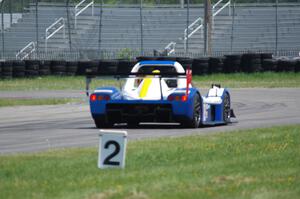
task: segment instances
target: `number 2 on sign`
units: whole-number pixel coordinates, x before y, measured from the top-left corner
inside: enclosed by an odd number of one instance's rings
[[[104,147],[105,149],[109,149],[112,144],[115,148],[115,150],[109,155],[105,158],[103,164],[110,165],[119,166],[120,164],[120,162],[115,161],[111,161],[111,159],[115,157],[120,151],[120,146],[118,142],[111,140],[107,141]]]

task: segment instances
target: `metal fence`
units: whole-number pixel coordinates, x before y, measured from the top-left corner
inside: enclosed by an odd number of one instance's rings
[[[80,1],[70,0],[0,0],[1,19],[0,50],[2,59],[41,59],[45,60],[54,59],[76,60],[83,59],[112,59],[116,58],[125,59],[143,55],[160,55],[197,57],[202,56],[220,56],[226,54],[235,54],[247,52],[270,52],[277,56],[298,56],[300,49],[300,1],[280,1],[268,0],[244,1],[235,1],[227,0],[213,1],[205,13],[203,1],[181,0],[157,0],[153,1],[133,0],[106,1],[102,0],[84,0]]]

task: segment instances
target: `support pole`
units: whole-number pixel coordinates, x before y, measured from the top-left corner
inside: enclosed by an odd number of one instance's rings
[[[98,48],[99,53],[101,56],[101,46],[102,32],[102,23],[103,9],[103,0],[101,0],[100,11],[99,26],[99,33]]]
[[[5,43],[4,36],[5,36],[4,33],[4,19],[3,6],[4,0],[2,0],[1,3],[1,28],[2,42],[2,59],[4,59],[5,46],[4,41]]]
[[[72,50],[72,43],[71,32],[71,28],[70,21],[71,23],[70,15],[69,6],[70,0],[67,0],[66,5],[67,17],[68,31],[69,47],[70,53]]]
[[[275,26],[276,30],[275,31],[276,34],[275,39],[275,56],[278,56],[278,0],[276,0],[275,11]]]
[[[38,0],[36,0],[35,8],[36,10],[36,42],[37,54],[39,54],[39,26],[38,22],[39,24],[38,15]]]
[[[187,57],[189,46],[189,10],[190,12],[189,7],[189,0],[187,0],[187,15],[186,28],[187,32],[186,30],[186,39],[185,37],[186,41],[186,49],[185,49],[186,51],[185,52]]]
[[[141,41],[140,44],[141,42],[141,56],[145,55],[144,54],[143,39],[143,25],[142,12],[143,0],[140,0],[140,29],[141,39],[140,37]]]
[[[211,55],[211,41],[212,25],[211,20],[212,16],[211,9],[211,0],[205,0],[204,5],[205,10],[204,13],[204,54],[205,56],[210,55]]]

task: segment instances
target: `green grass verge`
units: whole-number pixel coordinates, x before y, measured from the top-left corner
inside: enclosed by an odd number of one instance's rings
[[[72,103],[76,103],[81,101],[79,99],[63,98],[39,99],[24,99],[6,98],[0,98],[0,107],[15,106],[22,106],[41,105],[54,105]]]
[[[190,198],[220,198],[224,199],[241,198],[261,198],[265,199],[284,198],[300,198],[300,125],[279,127],[239,131],[228,133],[211,134],[206,136],[194,136],[129,142],[127,153],[127,161],[125,170],[115,169],[98,170],[97,165],[97,148],[73,149],[57,150],[33,154],[5,155],[0,156],[0,198],[73,198],[140,198],[144,199],[151,198],[163,199]]]
[[[300,73],[280,73],[268,72],[266,73],[262,73],[246,74],[242,73],[232,74],[217,74],[201,76],[195,76],[193,79],[194,84],[202,88],[209,88],[212,83],[219,83],[226,87],[233,88],[246,88],[259,87],[263,88],[286,87],[300,87]],[[44,77],[33,79],[26,79],[0,80],[0,90],[6,91],[27,90],[85,90],[85,77],[58,77],[50,76],[48,77]],[[103,79],[101,80],[93,81],[91,88],[95,88],[99,86],[106,86],[108,85],[119,86],[119,84],[116,80],[110,79]]]

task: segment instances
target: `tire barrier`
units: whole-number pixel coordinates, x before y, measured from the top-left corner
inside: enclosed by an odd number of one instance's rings
[[[39,67],[40,61],[38,60],[26,60],[25,63],[26,67],[25,72],[25,76],[28,77],[38,77],[39,75]]]
[[[295,62],[295,60],[291,60],[287,58],[282,58],[278,59],[277,72],[291,72],[295,71],[296,60]]]
[[[118,70],[118,60],[100,60],[99,63],[98,74],[102,74],[109,73],[107,74],[116,73]]]
[[[66,61],[62,60],[55,60],[51,62],[51,74],[59,76],[63,76],[66,75]]]
[[[295,68],[295,72],[300,72],[300,59],[298,59],[297,61],[296,59]]]
[[[12,66],[13,72],[12,76],[16,78],[21,78],[25,77],[25,63],[24,61],[16,60],[12,62]]]
[[[192,66],[193,62],[193,59],[186,57],[179,57],[174,60],[171,61],[176,61],[180,63],[183,67],[185,70],[189,67],[191,69],[193,69],[193,64]]]
[[[262,69],[261,59],[261,55],[260,54],[256,54],[251,53],[247,54],[243,54],[241,58],[241,63],[240,67],[242,72],[252,73],[255,72],[260,72]]]
[[[262,71],[287,72],[300,72],[300,59],[299,57],[292,59],[287,57],[273,58],[271,53],[263,53],[259,54],[253,53],[249,53],[241,55],[226,55],[222,57],[211,57],[207,58],[205,57],[192,59],[187,57],[170,57],[166,56],[154,57],[137,57],[136,60],[127,60],[123,59],[115,60],[97,60],[75,61],[53,60],[54,61],[46,60],[27,60],[23,61],[17,60],[0,61],[0,78],[5,79],[28,77],[34,77],[52,75],[62,76],[66,75],[70,76],[79,75],[83,76],[88,74],[95,75],[111,74],[116,72],[123,73],[128,73],[137,62],[143,60],[166,60],[179,62],[185,69],[188,67],[192,68],[194,75],[201,75],[218,73],[225,72],[223,73],[245,72],[249,73]]]
[[[120,73],[130,73],[132,68],[137,62],[134,60],[118,60],[117,68],[117,72]]]
[[[209,59],[207,58],[196,58],[198,59],[193,59],[192,66],[193,74],[198,75],[203,75],[208,73],[209,63]]]
[[[41,62],[40,60],[39,69],[39,74],[40,76],[44,76],[51,75],[51,61],[46,60],[42,60]]]
[[[226,60],[222,57],[211,57],[210,59],[209,57],[208,65],[209,65],[208,69],[208,73],[211,74],[215,73],[219,73],[223,72],[224,64],[224,60]]]
[[[276,71],[277,69],[277,60],[273,59],[265,59],[263,60],[262,61],[262,71]]]
[[[66,75],[69,76],[75,76],[77,74],[78,66],[78,62],[74,61],[67,61],[66,64]]]
[[[231,73],[240,72],[241,56],[242,55],[225,55],[224,65],[224,69],[223,72],[227,73]]]
[[[13,70],[12,65],[13,67],[13,61],[5,61],[7,62],[3,62],[2,65],[2,78],[5,79],[11,79],[13,74]]]
[[[0,62],[0,80],[2,77],[2,62]]]

